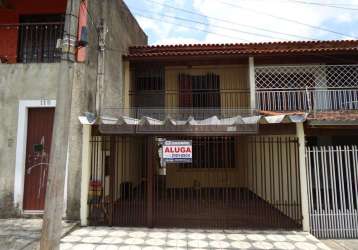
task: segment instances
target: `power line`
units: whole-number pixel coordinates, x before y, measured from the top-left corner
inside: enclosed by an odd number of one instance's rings
[[[355,63],[358,61],[343,58],[333,55],[319,55],[312,53],[308,54],[310,55],[318,58],[329,59],[334,59],[338,61],[349,63]],[[212,32],[202,29],[198,29],[191,26],[188,26],[180,24],[173,22],[168,22],[182,27],[206,33],[210,33],[213,34],[227,37],[233,39],[241,39],[242,41],[242,38],[240,38],[229,36],[214,32]],[[141,14],[137,13],[135,13],[135,15],[140,16],[147,19],[152,20],[164,21],[162,19],[158,18],[151,17],[145,16]],[[115,48],[107,48],[110,50],[118,52],[124,52],[121,50],[119,50]],[[245,40],[246,42],[250,43],[249,41]]]
[[[298,35],[287,33],[277,31],[264,28],[257,27],[252,25],[245,24],[241,24],[237,23],[227,20],[202,14],[192,11],[176,7],[164,3],[160,3],[156,1],[152,0],[148,0],[146,1],[151,2],[160,5],[176,10],[198,16],[222,22],[229,24],[239,26],[237,25],[242,26],[250,28],[267,32],[274,33],[282,35],[294,37],[307,40],[317,40],[317,39],[309,37]]]
[[[332,4],[326,3],[321,3],[308,1],[296,0],[286,0],[286,1],[300,4],[311,5],[321,7],[325,7],[339,9],[354,11],[358,11],[358,8],[347,7],[343,5]]]
[[[242,6],[242,5],[235,4],[220,0],[217,0],[217,2],[218,2],[225,5],[239,9],[245,10],[262,15],[268,16],[276,19],[283,20],[287,22],[289,22],[305,26],[315,29],[320,30],[338,35],[345,37],[351,37],[351,35],[346,34],[333,30],[323,27],[313,25],[302,22],[292,19],[286,18],[281,16],[277,16],[266,12],[260,11]],[[356,39],[358,39],[358,38],[354,37]]]
[[[357,10],[354,8],[348,8],[348,6],[353,7],[358,7],[358,4],[337,3],[329,2],[325,1],[325,2],[304,1],[305,0],[272,0],[270,1],[283,2],[293,2],[301,4],[319,5],[325,7],[329,6],[327,7],[339,7],[337,8],[343,7],[348,9],[349,10]],[[248,1],[253,2],[251,1],[262,2],[260,3],[265,2],[262,0],[245,0],[243,1]]]
[[[221,29],[237,32],[251,35],[256,36],[268,38],[278,40],[281,39],[273,36],[251,32],[237,29],[224,27],[225,26],[214,25],[210,25],[211,27],[215,27]],[[203,22],[185,18],[174,16],[167,15],[163,14],[158,14],[159,15],[163,17],[165,17],[177,20],[188,22],[199,24],[207,26],[208,24]],[[132,10],[140,11],[145,12],[149,12],[153,13],[155,13],[154,12],[143,10],[136,8],[132,8]]]
[[[166,19],[166,22],[177,25],[178,26],[187,28],[192,30],[199,31],[204,33],[208,33],[217,35],[229,38],[235,40],[240,39],[238,40],[242,40],[246,42],[249,42],[249,40],[244,39],[240,37],[231,36],[224,34],[222,34],[206,30],[207,29],[202,29],[196,28],[192,26],[189,26],[181,24],[174,22],[168,22]],[[135,15],[151,20],[163,21],[163,19],[153,17],[144,15],[143,14],[134,12]]]

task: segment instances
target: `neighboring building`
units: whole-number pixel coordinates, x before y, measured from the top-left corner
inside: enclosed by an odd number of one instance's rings
[[[357,205],[358,177],[358,41],[317,41],[311,42],[288,42],[241,44],[158,46],[131,47],[124,59],[123,105],[105,110],[93,125],[85,116],[79,117],[84,125],[84,139],[82,169],[81,221],[83,225],[100,225],[164,227],[271,228],[309,230],[319,237],[358,237]],[[164,163],[160,155],[165,140],[192,142],[192,163]]]
[[[79,8],[72,9],[73,0],[48,1],[44,0],[2,0],[0,4],[0,111],[1,118],[0,142],[0,217],[40,214],[43,212],[51,141],[58,80],[60,76],[60,65],[62,53],[61,48],[69,44],[70,52],[75,53],[73,64],[73,88],[69,145],[62,145],[68,148],[67,176],[65,186],[66,219],[79,219],[82,140],[82,126],[77,117],[86,111],[95,112],[96,89],[98,73],[98,37],[97,28],[102,18],[108,29],[105,53],[111,55],[104,58],[104,106],[120,106],[123,93],[122,88],[122,53],[126,52],[129,46],[147,44],[147,38],[122,0],[81,1]],[[75,35],[68,41],[61,41],[66,25],[66,15],[77,17]],[[87,47],[81,47],[87,41],[89,42]]]

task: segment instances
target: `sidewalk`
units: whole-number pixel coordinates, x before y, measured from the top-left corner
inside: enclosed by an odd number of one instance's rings
[[[347,239],[343,239],[345,240],[320,240],[332,250],[358,250],[358,239],[352,239],[354,240]]]
[[[238,230],[210,230],[170,229],[126,228],[96,227],[76,228],[76,223],[63,222],[63,235],[67,235],[61,241],[61,250],[99,250],[103,249],[124,250],[138,250],[142,249],[151,250],[162,250],[170,249],[181,250],[208,249],[212,250],[225,249],[229,250],[238,249],[277,249],[326,250],[330,249],[335,250],[358,250],[358,240],[324,240],[320,241],[308,233],[292,231],[260,231]],[[10,219],[0,220],[0,250],[37,250],[39,238],[40,238],[42,221],[41,219]]]
[[[41,233],[42,219],[0,219],[0,250],[34,250],[37,248]],[[63,235],[71,231],[76,225],[76,223],[71,223],[63,222]]]

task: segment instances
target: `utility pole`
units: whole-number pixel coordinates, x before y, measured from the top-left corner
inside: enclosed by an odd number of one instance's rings
[[[77,36],[78,19],[77,17],[81,0],[68,0],[66,12],[64,34],[62,44],[62,54],[57,85],[57,91],[55,117],[52,139],[50,161],[45,202],[45,207],[40,245],[40,250],[58,250],[62,231],[62,219],[64,208],[64,190],[66,169],[66,165],[71,108],[74,73],[75,52]]]
[[[101,117],[103,109],[104,85],[105,63],[105,53],[106,37],[107,31],[108,33],[107,27],[103,18],[101,18],[100,23],[97,30],[98,30],[98,47],[99,51],[98,56],[97,75],[96,102],[96,115]]]

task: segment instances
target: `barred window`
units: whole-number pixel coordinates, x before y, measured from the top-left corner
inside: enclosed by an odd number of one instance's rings
[[[134,84],[135,98],[135,106],[138,107],[156,108],[160,107],[164,107],[164,90],[165,92],[164,68],[160,66],[152,67],[147,65],[143,66],[136,66],[135,71],[135,80]]]
[[[193,149],[193,158],[191,164],[181,164],[182,167],[187,168],[215,169],[216,168],[235,168],[235,137],[196,137],[192,138],[191,137]]]
[[[220,76],[212,73],[209,73],[205,75],[197,75],[179,74],[178,79],[180,93],[179,94],[179,106],[183,108],[220,108]]]

